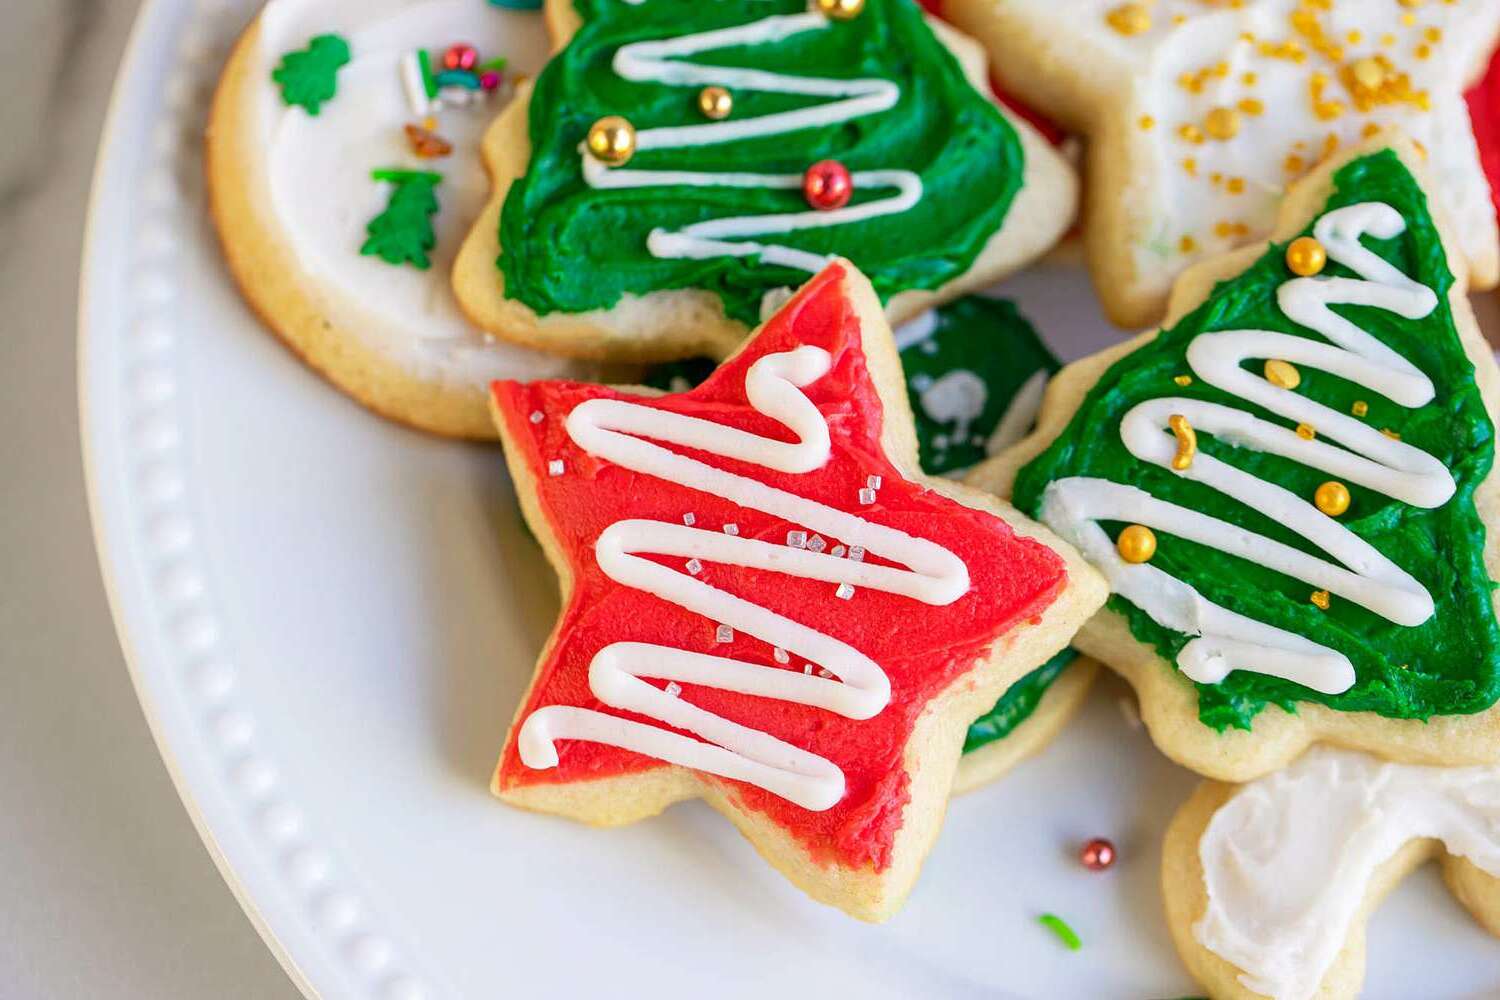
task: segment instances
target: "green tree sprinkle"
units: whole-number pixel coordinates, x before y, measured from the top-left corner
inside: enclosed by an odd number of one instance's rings
[[[324,34],[312,38],[306,48],[286,53],[271,76],[280,86],[285,104],[301,106],[312,116],[318,115],[322,104],[335,96],[337,84],[336,79],[338,70],[350,61],[350,49],[345,39],[335,34]]]
[[[361,248],[361,254],[374,255],[393,265],[409,264],[423,271],[430,267],[429,253],[436,241],[431,219],[440,207],[434,190],[443,175],[434,172],[393,169],[380,169],[372,172],[373,180],[391,183],[393,187],[386,208],[367,225],[367,239]]]

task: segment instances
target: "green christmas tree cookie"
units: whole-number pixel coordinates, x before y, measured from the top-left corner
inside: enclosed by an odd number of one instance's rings
[[[813,269],[800,261],[848,255],[884,297],[907,288],[935,288],[963,273],[1001,223],[1023,177],[1022,152],[1014,129],[969,81],[910,0],[868,0],[859,16],[840,22],[809,12],[805,0],[646,0],[576,0],[583,26],[538,79],[530,104],[531,164],[525,175],[511,187],[502,214],[500,260],[507,293],[541,314],[610,308],[624,295],[674,288],[709,288],[720,296],[729,315],[753,326],[767,290],[798,286]],[[834,158],[857,176],[852,204],[880,214],[846,221],[808,207],[800,179],[810,164]],[[622,167],[593,169],[578,149],[598,118],[621,114],[636,128],[641,149]],[[695,101],[699,87],[717,84],[731,92],[734,110],[724,122],[707,120]],[[675,84],[674,76],[690,66],[710,66],[698,87]],[[753,119],[795,111],[811,112],[803,118],[752,126]],[[797,92],[792,78],[815,78],[824,96]],[[632,43],[663,43],[671,48],[625,50]],[[621,73],[621,53],[634,54],[627,77]],[[769,216],[798,218],[790,232]],[[777,83],[753,81],[751,72],[772,75]],[[725,174],[753,180],[729,184]]]
[[[393,169],[383,169],[372,172],[372,179],[393,185],[386,209],[367,225],[367,238],[360,250],[361,254],[378,256],[391,265],[409,264],[424,271],[430,267],[429,253],[436,241],[432,220],[439,207],[434,188],[442,181],[442,175],[436,172]]]
[[[336,96],[338,70],[350,61],[350,49],[345,39],[335,34],[324,34],[312,38],[305,49],[287,52],[271,75],[280,87],[285,104],[301,106],[311,115],[318,116],[322,104]]]
[[[1485,519],[1495,434],[1481,385],[1494,385],[1495,367],[1464,300],[1449,301],[1454,271],[1423,190],[1397,151],[1381,148],[1293,189],[1288,211],[1301,211],[1259,259],[1214,287],[1201,305],[1106,366],[1090,358],[1062,372],[1059,396],[1077,401],[1072,414],[1042,415],[1051,442],[1015,475],[1013,502],[1072,542],[1108,577],[1116,595],[1079,638],[1083,649],[1120,668],[1137,688],[1148,723],[1167,752],[1206,774],[1237,780],[1278,765],[1322,737],[1392,756],[1454,762],[1500,756],[1492,707],[1500,697],[1500,647]],[[1192,680],[1192,688],[1170,678],[1172,669]],[[1195,710],[1200,726],[1177,720]]]

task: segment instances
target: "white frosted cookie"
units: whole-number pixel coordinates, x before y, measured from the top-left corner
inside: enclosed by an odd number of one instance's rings
[[[221,77],[208,128],[207,159],[211,210],[233,275],[255,311],[294,351],[336,385],[384,416],[453,437],[493,438],[487,410],[487,385],[493,378],[586,375],[589,369],[487,337],[467,323],[451,293],[447,273],[464,233],[484,203],[488,186],[478,155],[479,136],[508,99],[516,73],[534,73],[544,62],[548,44],[539,14],[500,10],[485,0],[365,0],[355,3],[320,0],[271,0],[243,34]],[[454,45],[477,49],[475,66],[440,86],[444,54]],[[505,59],[490,88],[476,86],[491,59]]]
[[[1005,88],[1088,137],[1085,239],[1098,293],[1113,319],[1136,328],[1159,321],[1175,278],[1188,266],[1269,236],[1287,186],[1330,154],[1355,144],[1379,128],[1398,127],[1415,139],[1437,184],[1434,195],[1454,226],[1455,245],[1469,260],[1471,284],[1484,289],[1500,279],[1495,218],[1463,91],[1481,76],[1500,31],[1500,5],[1486,0],[1415,4],[1397,0],[1250,0],[1211,4],[1198,0],[943,0],[942,14],[986,45]]]
[[[1238,1000],[1336,1000],[1358,996],[1365,976],[1366,924],[1386,893],[1418,865],[1437,857],[1451,891],[1487,930],[1500,935],[1500,767],[1445,768],[1387,763],[1361,753],[1319,747],[1281,771],[1242,786],[1205,782],[1173,818],[1164,843],[1161,879],[1167,917],[1176,947],[1193,976],[1214,997]],[[1408,940],[1410,960],[1420,961],[1421,942]]]
[[[991,283],[1044,254],[1070,226],[1078,198],[1072,168],[1028,125],[994,103],[979,47],[905,0],[866,0],[861,4],[798,0],[549,0],[546,10],[559,53],[487,134],[483,148],[495,187],[454,268],[454,288],[472,320],[498,337],[579,357],[636,362],[724,356],[794,288],[834,257],[849,258],[869,277],[893,322]]]
[[[516,715],[494,774],[493,789],[506,802],[603,826],[638,821],[684,799],[702,798],[729,818],[767,859],[813,897],[864,919],[883,920],[901,906],[939,829],[970,723],[992,707],[1011,684],[1055,655],[1104,598],[1103,582],[1070,549],[993,497],[921,472],[898,355],[870,284],[848,262],[835,262],[812,279],[698,387],[665,395],[575,382],[496,383],[493,406],[524,513],[562,581],[563,609]]]
[[[1494,418],[1500,372],[1473,319],[1452,234],[1424,192],[1419,153],[1399,136],[1378,136],[1325,165],[1291,188],[1272,241],[1197,267],[1182,277],[1165,327],[1066,367],[1052,381],[1035,434],[974,472],[973,478],[1072,541],[1112,583],[1112,601],[1080,633],[1073,645],[1119,672],[1135,687],[1151,737],[1168,756],[1209,777],[1244,781],[1285,765],[1314,741],[1338,744],[1413,763],[1462,764],[1500,762],[1500,630],[1491,580],[1500,578],[1500,549],[1495,536]]]

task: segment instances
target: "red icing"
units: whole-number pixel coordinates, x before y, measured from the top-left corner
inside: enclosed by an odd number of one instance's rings
[[[591,548],[602,530],[623,518],[650,518],[677,523],[691,511],[698,527],[716,530],[735,522],[742,536],[784,542],[787,531],[804,527],[594,458],[572,443],[563,423],[575,405],[592,398],[623,398],[789,441],[788,431],[749,407],[743,390],[746,371],[757,358],[807,343],[825,348],[834,358],[830,372],[803,390],[828,419],[833,453],[825,467],[808,474],[786,474],[673,445],[675,451],[939,543],[966,561],[972,589],[952,605],[937,608],[897,595],[862,589],[850,600],[836,599],[833,584],[718,564],[706,565],[702,580],[839,638],[879,663],[891,679],[892,702],[871,720],[855,721],[821,709],[684,684],[682,697],[716,714],[756,728],[834,761],[846,775],[845,799],[826,811],[811,812],[754,786],[706,776],[730,786],[739,803],[785,827],[823,863],[884,869],[911,793],[902,757],[916,718],[931,699],[972,668],[998,637],[1044,610],[1066,584],[1061,558],[1042,544],[1016,536],[1007,523],[904,480],[879,447],[882,405],[866,368],[857,315],[843,293],[842,267],[825,270],[763,327],[747,347],[691,392],[648,400],[594,384],[496,382],[494,392],[510,444],[535,475],[540,506],[572,568],[574,587],[523,713],[555,703],[604,709],[588,690],[587,668],[595,653],[613,641],[641,641],[762,663],[769,669],[804,669],[796,656],[786,668],[774,662],[769,644],[741,634],[730,644],[715,643],[715,623],[656,597],[616,584],[599,570]],[[533,771],[519,761],[513,728],[497,769],[500,787],[586,780],[666,766],[653,759],[598,743],[559,741],[559,767]],[[884,477],[875,505],[860,506],[857,493],[871,473]],[[548,462],[563,460],[565,474],[549,476]]]
[[[1500,51],[1497,51],[1484,77],[1467,95],[1473,131],[1484,170],[1489,181],[1493,202],[1500,216]]]

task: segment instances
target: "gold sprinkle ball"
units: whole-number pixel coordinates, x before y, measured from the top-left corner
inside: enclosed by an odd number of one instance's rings
[[[864,8],[864,0],[813,0],[814,9],[831,19],[838,20],[850,20],[858,16]]]
[[[1325,590],[1319,590],[1312,593],[1309,598],[1312,604],[1325,611],[1329,609],[1331,601],[1329,592]]]
[[[1293,241],[1288,247],[1286,253],[1286,262],[1289,269],[1295,274],[1305,277],[1313,276],[1322,272],[1327,262],[1327,253],[1322,244],[1315,238],[1304,236]]]
[[[1351,411],[1353,416],[1361,418],[1365,417],[1368,413],[1368,402],[1361,400],[1357,400],[1352,404]]]
[[[1348,488],[1343,484],[1337,481],[1328,481],[1320,485],[1316,490],[1314,496],[1314,503],[1318,510],[1331,517],[1337,517],[1343,514],[1349,509],[1351,498]]]
[[[1193,380],[1191,376],[1185,374],[1181,374],[1174,377],[1175,384],[1181,387],[1187,387],[1191,385]]]
[[[1226,141],[1233,138],[1240,132],[1240,113],[1232,107],[1220,106],[1209,111],[1204,121],[1204,129],[1209,136],[1217,140]]]
[[[1149,30],[1151,26],[1151,19],[1147,4],[1138,2],[1121,4],[1109,11],[1106,16],[1107,23],[1116,31],[1123,35],[1130,36],[1141,34]]]
[[[1144,525],[1132,524],[1123,529],[1117,540],[1117,549],[1121,558],[1128,563],[1136,564],[1145,563],[1152,559],[1157,549],[1157,540],[1153,531]]]
[[[1273,359],[1265,361],[1264,374],[1267,381],[1281,389],[1294,390],[1300,385],[1301,377],[1299,370],[1293,365],[1283,360]]]
[[[1177,440],[1177,449],[1171,463],[1173,470],[1182,471],[1190,468],[1197,451],[1197,440],[1195,431],[1185,416],[1178,414],[1171,414],[1168,421],[1169,426]]]
[[[1401,435],[1392,428],[1381,428],[1381,433],[1392,440],[1401,441]]]
[[[1385,81],[1387,73],[1379,61],[1372,57],[1366,57],[1358,60],[1354,63],[1351,70],[1354,78],[1358,85],[1368,90],[1378,90]]]
[[[619,167],[628,162],[636,151],[636,133],[632,124],[622,116],[612,115],[599,119],[590,128],[586,143],[588,151],[595,159],[609,167]]]
[[[1295,431],[1297,436],[1305,440],[1313,440],[1316,436],[1316,429],[1311,425],[1304,423],[1299,423]]]
[[[728,118],[733,108],[733,97],[729,90],[720,86],[706,86],[699,92],[697,102],[700,112],[708,119],[717,121]]]

